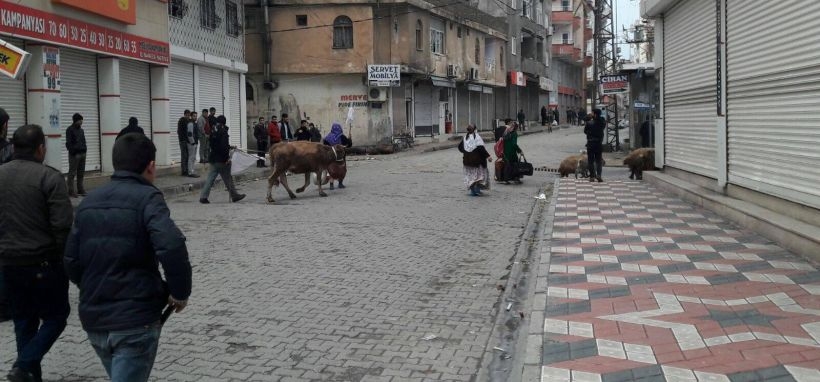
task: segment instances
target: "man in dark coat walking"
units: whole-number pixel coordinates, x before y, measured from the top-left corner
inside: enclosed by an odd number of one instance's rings
[[[589,173],[590,173],[589,180],[591,182],[595,181],[602,182],[602,168],[603,164],[602,151],[602,144],[604,137],[606,125],[606,121],[602,116],[601,109],[594,109],[592,117],[588,119],[585,125],[584,132],[588,141],[586,145],[587,149]]]
[[[82,128],[83,118],[79,113],[75,113],[72,117],[73,124],[67,128],[65,145],[69,155],[69,171],[67,175],[67,185],[69,196],[76,198],[79,195],[87,195],[83,185],[87,148],[86,139]],[[74,180],[76,176],[76,191],[74,187]]]
[[[246,194],[239,194],[236,189],[232,179],[231,170],[230,152],[231,148],[229,141],[228,129],[225,116],[221,115],[217,118],[217,122],[211,131],[210,144],[209,173],[205,184],[202,188],[199,201],[203,204],[209,204],[209,194],[217,176],[220,176],[227,187],[230,194],[230,198],[231,202],[237,202],[245,198]]]
[[[253,131],[254,137],[256,141],[257,151],[256,155],[264,158],[267,152],[268,142],[268,132],[264,117],[260,117],[257,124],[254,126]],[[257,162],[257,167],[265,167],[265,160],[260,158]]]
[[[178,120],[177,127],[177,133],[181,156],[180,160],[181,162],[181,176],[190,176],[189,167],[189,155],[196,155],[196,153],[188,153],[188,137],[187,139],[188,124],[190,121],[190,110],[185,109],[182,117]]]

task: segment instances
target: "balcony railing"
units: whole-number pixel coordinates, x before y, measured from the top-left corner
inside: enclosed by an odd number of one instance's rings
[[[571,61],[576,62],[580,61],[581,49],[577,48],[572,45],[561,44],[559,45],[552,45],[552,53],[555,58],[563,59]]]
[[[558,24],[572,24],[575,17],[572,12],[568,11],[561,11],[555,12],[555,10],[552,14],[553,18],[553,23]]]

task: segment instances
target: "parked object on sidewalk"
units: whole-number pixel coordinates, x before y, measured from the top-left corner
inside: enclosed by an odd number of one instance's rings
[[[283,185],[291,199],[295,200],[296,196],[287,183],[286,172],[290,171],[295,174],[305,174],[305,185],[295,190],[298,194],[302,192],[310,185],[310,174],[315,173],[316,177],[321,179],[322,173],[327,170],[330,164],[339,161],[344,161],[346,156],[345,146],[341,145],[329,146],[322,144],[304,141],[295,141],[288,143],[280,143],[273,146],[270,150],[270,154],[272,166],[272,172],[268,179],[267,200],[270,204],[275,202],[272,194],[274,186]],[[322,184],[318,184],[319,195],[323,197],[328,196],[322,188]]]
[[[624,158],[623,163],[629,167],[630,171],[630,179],[642,180],[642,175],[643,171],[655,170],[654,162],[655,164],[655,153],[653,148],[641,148],[632,151],[628,156]]]

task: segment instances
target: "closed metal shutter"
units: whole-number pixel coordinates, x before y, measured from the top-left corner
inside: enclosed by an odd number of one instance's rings
[[[133,116],[137,118],[139,124],[144,130],[148,137],[152,137],[151,116],[150,75],[149,64],[137,61],[120,59],[120,64],[121,126],[123,127],[127,126],[129,118]]]
[[[230,115],[228,125],[230,128],[230,140],[231,144],[238,147],[244,146],[241,144],[243,135],[240,122],[243,115],[241,110],[240,93],[240,77],[238,73],[229,73],[229,87],[230,97],[229,101],[230,109]]]
[[[414,108],[415,136],[433,136],[433,124],[438,125],[438,121],[433,121],[433,89],[431,84],[426,82],[420,82],[418,87],[415,88],[414,95]],[[438,88],[436,88],[436,95],[438,95]],[[437,102],[435,107],[438,108]]]
[[[777,6],[758,1],[728,0],[727,5],[727,57],[728,83],[727,94],[729,182],[772,195],[820,208],[820,126],[820,56],[814,47],[820,46],[820,35],[815,31],[820,30],[820,3],[795,0],[777,2]]]
[[[481,107],[481,99],[482,95],[480,86],[477,91],[475,88],[469,89],[469,118],[468,123],[473,124],[480,125]]]
[[[16,130],[16,129],[25,124],[27,119],[26,108],[26,82],[24,79],[14,80],[4,76],[0,76],[0,106],[10,115],[8,134],[9,139]],[[2,36],[3,40],[17,47],[24,48],[23,41]],[[42,126],[46,130],[46,134],[58,133],[58,131],[49,132],[49,126]]]
[[[177,122],[183,115],[185,109],[194,110],[194,68],[192,64],[178,61],[174,61],[170,67],[169,84],[170,106],[169,111],[170,119],[168,126],[170,131],[169,136],[170,160],[174,163],[179,163],[181,159],[179,140],[177,137]]]
[[[210,109],[212,107],[217,108],[217,116],[225,114],[223,102],[223,72],[221,69],[199,66],[199,92],[198,97],[201,107]]]
[[[94,54],[63,48],[60,52],[61,94],[60,121],[64,133],[66,128],[71,126],[73,113],[80,113],[83,117],[83,128],[87,144],[86,171],[101,170],[101,155],[99,117],[99,104],[97,76],[97,60]],[[68,172],[68,165],[67,152],[63,156],[63,171]]]
[[[717,29],[716,14],[716,2],[712,0],[690,0],[682,1],[666,14],[664,21],[664,66],[665,86],[664,95],[665,157],[666,165],[706,176],[715,179],[717,155],[716,132],[717,101],[716,94],[717,71],[716,38]]]

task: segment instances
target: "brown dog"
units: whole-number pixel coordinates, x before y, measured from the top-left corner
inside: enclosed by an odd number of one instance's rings
[[[630,171],[630,179],[642,180],[642,175],[643,171],[654,170],[654,148],[642,148],[631,151],[628,156],[624,158],[623,163],[629,167]]]

